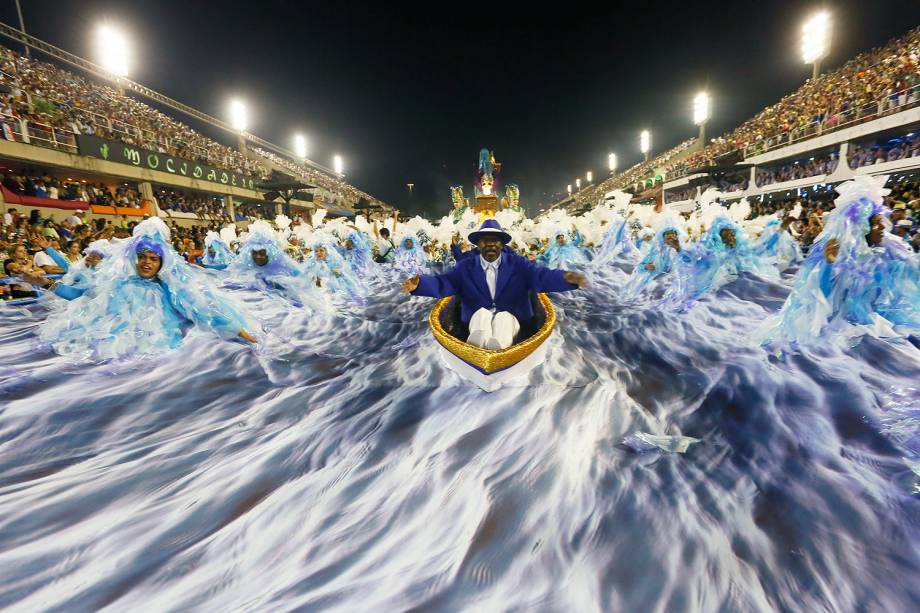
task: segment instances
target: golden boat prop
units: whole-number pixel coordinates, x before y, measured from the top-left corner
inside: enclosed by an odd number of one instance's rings
[[[522,328],[518,336],[522,340],[503,350],[491,350],[468,344],[460,339],[468,337],[468,331],[460,318],[459,300],[454,295],[439,300],[429,314],[429,324],[435,338],[440,345],[442,357],[450,369],[488,392],[498,389],[508,380],[525,375],[544,360],[547,349],[546,342],[556,325],[556,315],[550,299],[543,292],[531,297],[535,316],[528,330]]]

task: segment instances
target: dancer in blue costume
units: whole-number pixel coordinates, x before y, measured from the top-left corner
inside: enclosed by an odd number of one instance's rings
[[[323,310],[327,310],[328,306],[312,279],[298,263],[285,253],[275,232],[266,222],[260,220],[252,223],[248,229],[248,236],[242,244],[238,255],[225,270],[226,280],[223,286],[233,289],[249,289],[281,296],[288,300],[295,306]]]
[[[622,295],[626,298],[633,298],[644,292],[655,278],[661,275],[673,273],[680,263],[686,264],[689,260],[688,251],[683,247],[687,237],[676,223],[666,223],[657,233],[651,242],[649,249],[645,256],[634,269],[623,289]]]
[[[622,261],[626,263],[636,263],[641,257],[640,252],[629,238],[629,223],[625,217],[620,217],[610,223],[602,238],[592,262],[592,266],[602,266],[610,263],[615,260]]]
[[[205,253],[202,259],[202,265],[207,268],[222,270],[228,266],[234,257],[234,255],[227,244],[222,240],[217,232],[212,231],[208,231],[205,238]]]
[[[316,232],[314,236],[311,255],[304,265],[305,270],[313,279],[317,287],[321,288],[333,296],[338,296],[356,302],[363,302],[363,287],[349,263],[336,251],[334,237],[324,233]]]
[[[753,250],[756,255],[771,259],[780,271],[785,270],[802,259],[801,250],[798,243],[789,232],[789,228],[795,218],[788,214],[781,220],[775,218],[766,224],[761,235],[754,245]]]
[[[98,267],[84,293],[50,316],[39,326],[39,338],[60,354],[77,354],[89,359],[100,360],[154,353],[177,347],[181,342],[186,328],[191,325],[209,330],[223,338],[258,342],[248,330],[253,329],[238,309],[213,286],[207,275],[183,261],[170,245],[170,231],[160,218],[151,218],[135,226],[132,238],[118,243]]]
[[[588,261],[584,251],[580,248],[568,242],[566,230],[558,229],[554,234],[555,238],[555,242],[548,247],[537,259],[539,263],[549,268],[565,268],[572,265],[584,264]]]
[[[379,272],[379,265],[374,261],[372,244],[369,237],[365,233],[358,230],[353,230],[346,237],[343,247],[340,251],[344,259],[351,267],[358,277],[365,280],[369,280],[378,278]]]
[[[674,280],[665,295],[663,304],[681,311],[688,309],[704,294],[718,289],[725,284],[736,279],[740,273],[752,273],[768,280],[779,280],[779,274],[769,261],[754,254],[749,240],[743,229],[726,216],[720,214],[713,222],[696,247],[678,262]]]
[[[420,274],[425,274],[429,268],[429,258],[422,248],[417,238],[412,235],[405,235],[398,243],[394,260],[394,270],[398,272],[401,276]]]
[[[882,202],[887,192],[879,178],[861,177],[836,187],[839,196],[822,232],[817,238],[796,277],[794,287],[778,316],[771,321],[762,335],[764,345],[776,351],[826,343],[830,334],[851,342],[866,334],[884,338],[900,337],[920,332],[920,283],[918,277],[918,257],[905,242],[888,232],[890,211]]]

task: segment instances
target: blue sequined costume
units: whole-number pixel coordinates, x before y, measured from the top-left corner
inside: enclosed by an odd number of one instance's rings
[[[39,327],[39,339],[61,354],[75,354],[93,361],[155,353],[173,348],[180,344],[186,328],[192,325],[208,330],[225,339],[236,339],[242,330],[253,330],[252,326],[230,299],[219,291],[204,272],[189,265],[174,251],[169,242],[169,230],[160,218],[151,218],[137,225],[131,239],[120,241],[113,247],[88,280],[89,285],[83,294],[52,313]],[[143,279],[136,272],[137,254],[144,251],[154,252],[161,257],[161,268],[153,279]]]
[[[816,239],[795,280],[794,287],[778,316],[772,320],[761,334],[764,346],[778,351],[825,343],[832,335],[851,343],[866,334],[881,337],[897,337],[920,332],[920,284],[918,280],[918,257],[904,241],[887,232],[889,209],[882,203],[887,191],[872,177],[861,177],[837,186],[838,197],[835,208],[828,217],[823,231]],[[887,227],[879,243],[873,246],[867,240],[873,217]],[[826,253],[829,241],[835,241],[838,246],[836,257],[830,262]]]

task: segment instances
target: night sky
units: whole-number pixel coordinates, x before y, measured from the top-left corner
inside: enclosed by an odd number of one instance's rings
[[[653,151],[661,151],[697,133],[690,116],[692,95],[705,86],[713,97],[713,118],[706,132],[719,135],[796,88],[811,72],[799,61],[798,36],[802,20],[823,5],[833,12],[834,38],[827,68],[920,25],[920,0],[858,0],[821,3],[761,1],[684,2],[663,10],[667,3],[635,3],[632,12],[613,2],[605,9],[579,10],[564,2],[551,12],[536,4],[456,2],[453,15],[433,8],[441,2],[415,6],[378,2],[365,9],[347,2],[96,1],[22,0],[27,32],[92,60],[92,29],[103,17],[127,30],[135,45],[130,78],[210,114],[226,118],[227,99],[236,94],[250,107],[250,132],[290,148],[295,130],[308,135],[310,158],[331,167],[334,152],[344,155],[348,181],[408,212],[440,216],[450,208],[449,185],[462,184],[470,196],[480,147],[491,147],[504,166],[500,181],[518,183],[531,211],[591,169],[597,178],[606,174],[607,152],[617,152],[621,169],[639,161],[638,131],[651,130]],[[13,1],[0,2],[0,20],[17,24]],[[407,182],[416,184],[410,204]]]

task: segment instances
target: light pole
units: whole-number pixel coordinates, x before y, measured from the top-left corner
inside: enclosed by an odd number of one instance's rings
[[[576,190],[580,190],[581,188],[581,178],[577,178],[575,184],[576,186]]]
[[[820,73],[820,61],[828,55],[830,43],[831,27],[830,14],[825,10],[817,13],[807,20],[802,27],[801,49],[802,59],[804,63],[813,65],[813,72],[812,79],[816,79]]]
[[[572,194],[572,184],[568,184],[567,187],[567,192],[570,197]]]
[[[608,156],[608,168],[612,176],[615,172],[617,167],[617,157],[615,153],[609,153]]]
[[[699,126],[699,142],[705,147],[705,127],[706,123],[710,118],[710,99],[708,93],[704,92],[700,92],[695,97],[693,103],[693,122]]]
[[[640,151],[644,154],[644,158],[646,162],[649,160],[650,140],[650,134],[648,130],[643,130],[640,134]]]
[[[247,110],[245,104],[237,99],[230,101],[230,121],[231,125],[238,133],[238,143],[240,152],[245,156],[248,154],[245,141],[244,134],[247,127]]]
[[[20,29],[24,34],[26,33],[25,28],[24,21],[22,13],[20,4],[20,0],[15,0],[15,4],[20,24]],[[27,58],[30,58],[30,48],[26,43],[24,53]]]
[[[344,175],[343,168],[343,159],[341,155],[335,155],[333,159],[333,167],[336,174],[340,175],[340,177]]]
[[[588,171],[586,174],[586,182],[590,184],[593,180],[593,175],[592,171]]]

